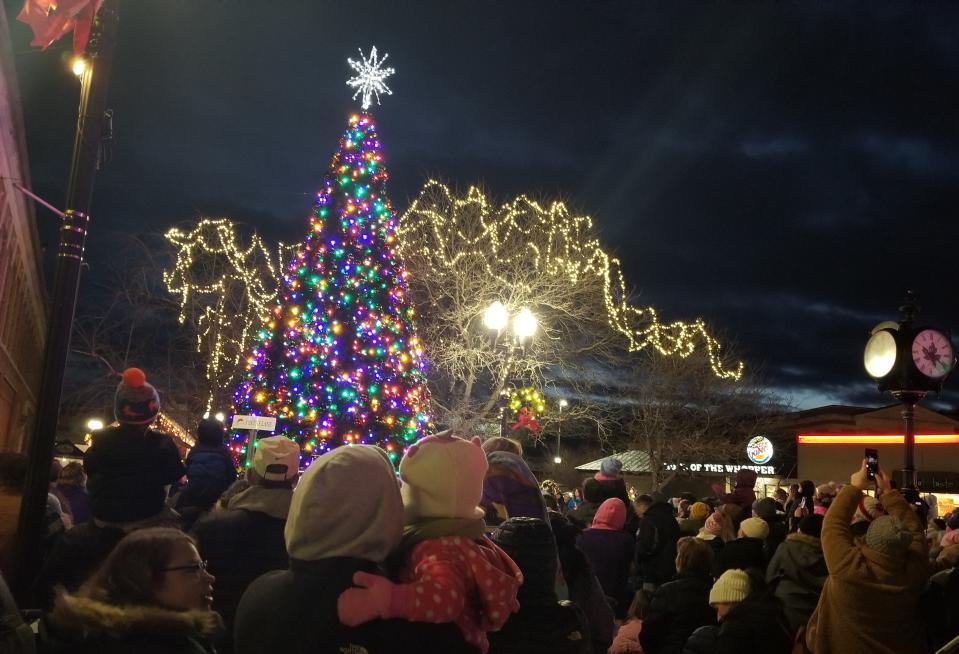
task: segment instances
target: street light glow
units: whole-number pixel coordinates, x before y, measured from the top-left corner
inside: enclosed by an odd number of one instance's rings
[[[565,399],[560,399],[559,403],[559,407],[564,408],[568,406],[568,401],[564,398]]]
[[[538,324],[536,317],[529,308],[523,307],[513,320],[513,329],[517,337],[522,340],[533,336],[537,330]]]
[[[554,459],[553,458],[555,464],[561,464],[562,462],[562,460],[560,456],[555,456]]]
[[[484,324],[489,330],[500,331],[507,325],[509,315],[506,308],[498,299],[488,306],[484,313],[483,320]]]
[[[104,424],[102,420],[96,418],[88,420],[87,425],[88,430],[93,431],[99,430],[103,428]]]
[[[223,412],[217,412],[214,417],[216,420],[222,423],[225,421],[225,416]]]
[[[82,77],[87,69],[87,64],[86,60],[82,57],[75,57],[71,63],[71,69],[74,74],[78,77]]]

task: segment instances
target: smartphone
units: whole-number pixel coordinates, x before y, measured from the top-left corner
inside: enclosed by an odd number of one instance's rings
[[[878,450],[871,448],[865,448],[865,455],[867,479],[874,481],[876,473],[878,469]]]

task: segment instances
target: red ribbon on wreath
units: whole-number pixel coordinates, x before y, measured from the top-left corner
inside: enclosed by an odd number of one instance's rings
[[[511,425],[511,430],[527,429],[533,433],[539,433],[541,426],[526,406],[520,409],[518,416],[518,420],[515,424]]]

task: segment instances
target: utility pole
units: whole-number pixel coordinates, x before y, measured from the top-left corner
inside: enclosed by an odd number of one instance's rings
[[[118,23],[119,0],[105,0],[94,21],[87,50],[88,65],[82,75],[79,111],[64,214],[61,220],[53,296],[35,424],[29,447],[29,461],[17,531],[17,562],[14,589],[19,601],[26,602],[31,584],[41,563],[47,494],[66,363],[68,356],[95,177],[99,162],[99,153]]]

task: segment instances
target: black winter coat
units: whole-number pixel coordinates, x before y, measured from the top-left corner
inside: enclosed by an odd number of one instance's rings
[[[93,516],[107,522],[133,522],[143,520],[157,514],[163,509],[166,498],[165,486],[173,484],[186,473],[175,444],[169,436],[160,432],[135,426],[119,425],[94,432],[92,444],[84,455],[84,468],[88,477],[87,487]]]
[[[716,635],[717,627],[713,625],[697,628],[690,636],[682,650],[682,654],[714,654],[716,647]]]
[[[798,532],[791,535],[780,545],[767,568],[766,581],[782,604],[785,616],[792,633],[796,633],[800,627],[806,624],[815,609],[828,574],[820,539]]]
[[[594,651],[591,646],[586,619],[582,610],[571,601],[561,601],[550,607],[521,608],[519,613],[513,615],[499,631],[487,633],[490,645],[489,654],[589,654]]]
[[[237,509],[210,514],[196,523],[191,533],[196,538],[199,553],[208,563],[208,571],[216,577],[213,608],[223,617],[228,632],[217,642],[218,654],[230,654],[233,650],[232,634],[237,607],[244,592],[253,581],[266,572],[287,569],[289,562],[284,537],[285,520],[272,517],[263,513]]]
[[[91,521],[75,527],[63,533],[54,545],[50,554],[45,558],[39,574],[34,584],[34,600],[37,606],[48,612],[53,606],[55,586],[61,586],[70,592],[76,592],[82,583],[86,581],[103,562],[116,545],[127,534],[122,529],[110,527],[98,527]]]
[[[930,578],[920,600],[920,606],[923,614],[926,618],[927,633],[931,650],[935,651],[941,648],[959,633],[959,567],[939,571]]]
[[[269,572],[254,581],[243,595],[237,608],[234,631],[235,651],[240,654],[338,654],[358,652],[369,654],[433,653],[438,654],[477,654],[478,650],[466,644],[461,632],[453,623],[433,624],[409,622],[400,619],[374,620],[354,628],[342,625],[337,618],[337,599],[344,589],[351,587],[354,573],[361,570],[378,574],[378,567],[372,562],[346,557],[338,557],[314,561],[291,560],[288,570]]]
[[[573,654],[584,654],[589,651],[589,628],[583,611],[572,602],[558,600],[555,588],[558,564],[556,542],[551,526],[539,518],[515,517],[502,522],[492,536],[493,541],[511,557],[523,573],[523,583],[518,591],[519,611],[511,616],[500,631],[489,634],[491,651],[528,654],[547,654],[566,652]]]
[[[575,544],[580,531],[563,516],[556,512],[549,512],[550,523],[556,539],[562,573],[569,591],[569,598],[584,611],[587,620],[592,649],[595,654],[601,654],[609,648],[613,639],[614,614],[606,599],[602,588],[587,557]]]
[[[648,507],[640,521],[637,534],[636,561],[639,576],[644,583],[662,584],[669,581],[675,573],[676,544],[679,537],[679,528],[677,520],[673,516],[671,507],[665,503],[659,502]]]
[[[599,503],[584,501],[566,516],[571,523],[580,529],[585,529],[590,527],[592,522],[599,507]]]
[[[698,627],[715,624],[715,611],[709,606],[709,594],[712,584],[710,579],[679,574],[674,581],[664,584],[655,591],[640,633],[640,642],[645,652],[652,654],[680,654],[689,637]]]
[[[720,624],[716,632],[715,654],[790,654],[793,645],[792,638],[788,632],[778,602],[767,595],[748,600],[733,607]]]
[[[744,537],[725,543],[719,555],[713,575],[718,578],[725,571],[731,569],[738,569],[742,570],[753,569],[757,570],[762,574],[766,569],[766,559],[763,540],[757,538]]]
[[[635,539],[625,532],[591,528],[583,531],[578,540],[578,546],[587,556],[599,580],[605,594],[616,602],[615,612],[616,618],[623,619],[632,600],[632,595],[627,584],[635,547]]]
[[[764,548],[766,563],[770,562],[781,543],[786,539],[788,531],[786,523],[778,515],[776,519],[767,521],[769,532],[764,544]]]

